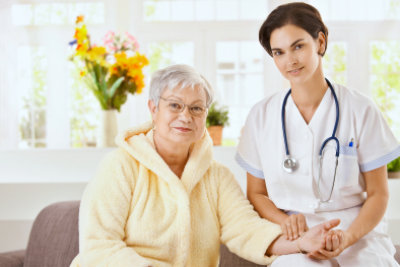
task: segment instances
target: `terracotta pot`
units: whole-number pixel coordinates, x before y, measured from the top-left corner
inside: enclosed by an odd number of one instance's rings
[[[209,134],[213,141],[213,145],[216,146],[220,146],[222,142],[222,138],[223,126],[211,126],[207,128]]]
[[[117,110],[113,109],[114,110],[102,110],[101,117],[100,126],[99,124],[98,134],[97,147],[115,147],[116,145],[114,140],[117,134],[118,129],[117,126]]]
[[[388,172],[388,178],[392,179],[399,178],[400,178],[400,171],[396,171],[398,172]]]

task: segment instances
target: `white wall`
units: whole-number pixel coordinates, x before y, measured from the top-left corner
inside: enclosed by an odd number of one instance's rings
[[[80,199],[87,182],[94,174],[100,159],[112,149],[81,149],[59,150],[37,150],[0,151],[0,252],[26,248],[32,222],[41,209],[54,202]],[[389,179],[390,199],[387,215],[389,222],[389,232],[395,244],[400,244],[400,210],[396,203],[400,203],[400,179]],[[216,159],[230,168],[244,191],[246,187],[245,171],[236,164],[234,158],[236,147],[214,147],[214,154]]]

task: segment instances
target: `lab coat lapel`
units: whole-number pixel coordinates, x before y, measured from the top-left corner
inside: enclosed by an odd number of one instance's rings
[[[308,126],[305,121],[296,105],[293,100],[291,95],[290,95],[287,102],[286,106],[285,125],[286,123],[287,138],[291,140],[296,141],[298,140],[298,136],[303,135],[307,130],[308,132]]]

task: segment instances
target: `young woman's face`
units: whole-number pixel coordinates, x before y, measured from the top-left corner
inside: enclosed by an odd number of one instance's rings
[[[325,41],[324,34],[320,33],[317,39],[314,39],[308,32],[301,28],[292,24],[287,24],[273,31],[270,38],[270,43],[272,51],[272,55],[275,63],[282,75],[292,83],[302,83],[308,81],[316,72],[320,68],[321,58],[320,53],[324,52],[325,46]]]

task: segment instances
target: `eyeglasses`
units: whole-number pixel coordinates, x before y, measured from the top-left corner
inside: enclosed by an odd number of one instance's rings
[[[168,110],[174,113],[182,113],[187,105],[190,114],[194,116],[200,116],[204,114],[207,109],[205,106],[197,104],[192,105],[188,105],[180,101],[176,100],[168,99],[160,97],[160,99],[164,100],[164,101],[168,102],[168,107],[167,105]]]

